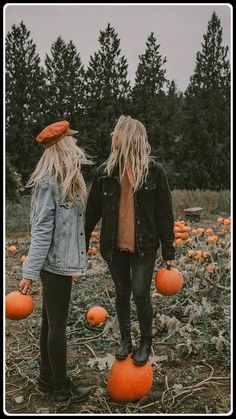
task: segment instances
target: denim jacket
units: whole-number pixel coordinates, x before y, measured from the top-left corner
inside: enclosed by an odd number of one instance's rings
[[[23,278],[34,280],[39,280],[41,269],[58,274],[66,276],[77,275],[84,275],[86,272],[86,251],[84,227],[84,216],[81,208],[80,199],[78,195],[78,207],[73,206],[71,201],[66,200],[62,201],[60,198],[59,189],[55,178],[46,174],[35,186],[32,193],[31,206],[31,243],[27,259],[23,264]]]

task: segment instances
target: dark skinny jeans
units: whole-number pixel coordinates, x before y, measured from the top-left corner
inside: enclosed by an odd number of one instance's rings
[[[122,336],[131,330],[131,293],[133,293],[133,297],[137,310],[141,336],[144,337],[152,337],[153,310],[150,296],[150,292],[157,251],[140,257],[137,252],[133,253],[126,251],[121,251],[114,249],[112,261],[109,267],[115,286],[116,294],[115,305],[121,333]]]
[[[51,374],[54,383],[60,383],[67,379],[67,349],[66,330],[72,283],[72,276],[64,276],[41,270],[40,276],[42,283],[43,304],[42,307],[42,319],[40,333],[40,375],[42,379],[46,379]]]

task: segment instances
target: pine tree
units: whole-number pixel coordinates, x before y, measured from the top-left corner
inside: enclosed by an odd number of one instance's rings
[[[157,156],[161,158],[165,167],[171,187],[175,187],[177,181],[176,176],[175,169],[176,147],[181,139],[182,138],[183,110],[183,94],[178,88],[174,80],[172,80],[168,85],[168,89],[165,95],[163,102],[163,110],[162,115],[161,122],[163,141],[162,146],[162,150],[157,150]]]
[[[166,62],[166,57],[162,58],[160,51],[160,44],[157,44],[157,40],[152,32],[147,39],[145,52],[139,56],[139,62],[136,73],[135,82],[132,92],[132,110],[133,116],[143,122],[147,129],[148,137],[152,147],[153,154],[158,155],[161,161],[163,158],[163,126],[162,122],[165,105],[165,89],[167,85],[167,80],[165,76],[166,71],[164,65]]]
[[[162,58],[161,54],[159,50],[161,44],[158,44],[153,32],[147,38],[145,53],[139,56],[139,62],[136,73],[135,81],[135,85],[132,93],[134,98],[142,101],[143,99],[148,103],[157,97],[156,96],[164,92],[165,85],[167,81],[165,75],[166,71],[163,66],[166,62],[166,57]]]
[[[6,36],[6,150],[12,165],[22,177],[24,183],[26,182],[38,159],[41,154],[41,150],[39,146],[35,141],[35,137],[42,128],[44,108],[43,100],[45,95],[43,74],[40,65],[40,60],[39,56],[36,52],[36,46],[30,37],[30,33],[22,21],[19,26],[13,25],[11,29]]]
[[[47,86],[46,104],[47,118],[48,123],[50,123],[64,119],[69,121],[72,127],[79,127],[81,117],[83,113],[84,105],[84,77],[85,73],[83,65],[81,61],[80,55],[77,51],[73,42],[71,40],[68,44],[60,37],[58,37],[51,47],[51,57],[46,53],[45,66],[45,75]]]
[[[203,35],[202,50],[197,53],[195,70],[185,94],[184,107],[185,120],[182,140],[177,148],[176,159],[176,170],[178,173],[179,185],[183,187],[207,189],[207,188],[219,190],[220,189],[229,188],[230,184],[230,65],[227,58],[228,50],[228,46],[224,47],[222,44],[222,29],[220,20],[214,11],[208,25],[207,32]]]
[[[126,58],[121,55],[120,44],[120,40],[114,29],[109,23],[105,31],[100,32],[99,40],[100,48],[90,59],[86,74],[86,101],[85,118],[83,122],[81,137],[85,148],[94,158],[96,166],[100,164],[109,155],[111,144],[111,139],[110,135],[118,118],[121,114],[125,114],[128,110],[127,104],[130,88],[130,84],[127,78],[127,70],[128,66]]]

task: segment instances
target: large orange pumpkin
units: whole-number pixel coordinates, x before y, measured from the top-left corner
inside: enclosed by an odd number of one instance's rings
[[[102,307],[98,306],[94,306],[88,310],[87,315],[86,317],[88,322],[92,325],[99,325],[105,321],[109,316],[109,315],[106,309]]]
[[[178,293],[181,289],[183,285],[183,277],[181,273],[177,268],[172,267],[168,267],[166,268],[161,268],[156,274],[155,279],[155,283],[157,291],[158,292],[163,295],[168,296],[174,295]]]
[[[150,391],[152,386],[153,376],[153,369],[149,361],[143,366],[138,366],[134,364],[130,354],[125,360],[115,360],[110,371],[108,375],[107,387],[108,393],[112,399],[118,402],[132,402],[138,400],[143,397],[147,395]]]
[[[32,313],[34,306],[34,301],[31,295],[25,294],[25,295],[18,291],[13,291],[7,295],[5,300],[6,316],[9,319],[15,320],[19,320],[23,319],[27,317]]]

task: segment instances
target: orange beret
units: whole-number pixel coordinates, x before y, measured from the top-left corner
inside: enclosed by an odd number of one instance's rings
[[[36,138],[36,142],[37,140],[44,148],[48,148],[55,144],[66,136],[68,135],[72,135],[78,133],[78,131],[72,130],[69,127],[69,122],[67,121],[59,121],[48,126],[41,131]]]

